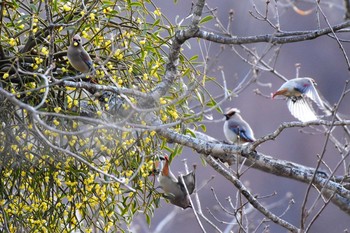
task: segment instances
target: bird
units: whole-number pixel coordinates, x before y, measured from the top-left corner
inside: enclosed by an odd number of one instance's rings
[[[224,135],[229,142],[235,144],[243,144],[249,142],[253,142],[256,140],[254,136],[254,134],[251,128],[247,122],[241,117],[240,112],[237,108],[230,108],[224,115],[226,119],[223,126]]]
[[[164,192],[164,197],[169,200],[172,204],[180,207],[184,209],[192,207],[190,202],[189,195],[192,194],[195,188],[195,175],[196,165],[193,165],[193,171],[187,174],[182,176],[183,180],[182,182],[181,175],[177,178],[173,174],[170,169],[168,156],[164,156],[165,163],[160,173],[158,178],[160,185]],[[186,185],[188,193],[186,191],[185,185]]]
[[[72,39],[67,51],[67,56],[70,63],[75,69],[82,73],[87,73],[91,72],[92,73],[95,71],[92,60],[90,56],[83,47],[82,44],[82,40],[78,33]]]
[[[272,94],[272,99],[278,95],[287,97],[287,105],[289,110],[293,116],[302,122],[307,122],[317,120],[320,118],[317,116],[312,106],[311,100],[316,103],[316,104],[326,115],[330,115],[330,112],[326,109],[324,104],[319,95],[315,86],[317,85],[314,79],[307,77],[297,78],[289,80],[282,85],[277,91]]]

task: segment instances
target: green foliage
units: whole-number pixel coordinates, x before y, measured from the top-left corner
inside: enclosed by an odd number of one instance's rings
[[[214,18],[212,15],[209,15],[204,17],[200,20],[200,24],[203,24],[210,21]]]
[[[68,232],[79,229],[84,232],[88,232],[96,228],[98,223],[100,230],[105,232],[118,230],[121,221],[130,224],[134,213],[141,209],[147,215],[152,215],[155,206],[154,201],[158,195],[145,195],[154,189],[154,179],[148,177],[154,171],[153,141],[154,133],[141,135],[139,139],[135,139],[128,133],[107,129],[101,129],[91,132],[95,137],[63,136],[47,130],[42,130],[50,141],[60,141],[62,147],[82,156],[88,163],[109,173],[129,179],[137,172],[136,177],[131,180],[129,184],[136,189],[135,193],[128,191],[119,183],[113,182],[99,173],[93,171],[84,163],[57,151],[37,140],[32,125],[28,122],[28,128],[21,128],[17,126],[6,128],[1,132],[1,141],[0,146],[2,159],[0,163],[0,176],[2,177],[0,185],[0,203],[4,213],[1,219],[8,224],[11,231],[30,230],[36,230],[48,232]],[[114,136],[120,133],[120,140]],[[146,158],[144,162],[140,160]],[[138,171],[139,163],[141,166]]]
[[[124,231],[132,221],[136,212],[142,212],[150,224],[154,209],[159,205],[160,194],[154,191],[155,178],[151,175],[157,167],[158,159],[163,150],[168,150],[173,158],[182,153],[182,146],[170,145],[157,135],[156,131],[146,125],[142,113],[132,112],[134,105],[139,107],[140,98],[132,95],[125,97],[109,92],[94,95],[87,90],[61,83],[65,80],[76,82],[83,80],[91,84],[133,89],[147,94],[163,80],[171,40],[175,32],[176,25],[171,25],[152,1],[80,1],[34,0],[30,1],[4,1],[0,9],[2,23],[0,47],[0,86],[28,106],[36,107],[40,113],[38,119],[25,109],[15,105],[1,96],[0,155],[0,229],[11,232],[70,232],[74,231],[89,232],[109,232]],[[213,98],[206,93],[197,78],[200,73],[195,66],[200,64],[196,55],[189,60],[181,54],[178,68],[180,81],[175,83],[152,110],[164,124],[181,133],[188,131],[188,125],[200,120],[201,116],[195,115],[190,106],[201,107],[214,104]],[[66,51],[72,36],[78,33],[84,39],[84,47],[95,62],[96,76],[83,78],[70,65],[66,57]],[[123,178],[133,191],[97,170]],[[50,77],[49,86],[45,86],[44,74]],[[126,116],[118,114],[121,110],[132,113]],[[203,18],[202,23],[211,19]]]

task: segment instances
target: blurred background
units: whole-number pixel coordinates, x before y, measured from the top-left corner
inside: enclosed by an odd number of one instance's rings
[[[300,64],[299,77],[313,77],[318,84],[317,88],[322,96],[332,105],[338,102],[344,88],[345,81],[349,79],[349,70],[344,56],[336,40],[328,36],[323,37],[313,40],[282,45],[274,48],[280,48],[276,58],[276,62],[271,64],[280,74],[289,79],[296,77],[296,64]],[[271,84],[265,86],[254,83],[236,97],[222,105],[222,109],[229,107],[236,107],[241,110],[241,114],[253,129],[257,138],[261,137],[274,131],[282,122],[296,121],[289,112],[285,100],[279,99],[272,100],[261,95],[255,94],[254,90],[259,89],[262,94],[268,96],[282,85],[283,80],[270,72],[259,70],[258,82],[265,84]],[[241,179],[254,195],[270,196],[259,200],[275,214],[279,216],[287,209],[290,200],[294,199],[294,203],[282,218],[300,228],[301,207],[306,193],[307,185],[303,183],[279,177],[256,170],[250,169],[244,173]],[[228,226],[224,223],[234,220],[221,210],[211,190],[213,188],[220,202],[231,211],[227,198],[231,197],[232,201],[236,203],[237,191],[234,186],[218,174],[209,166],[204,166],[200,159],[200,155],[190,149],[185,149],[182,155],[174,159],[171,165],[173,171],[176,176],[185,169],[182,160],[186,159],[189,166],[193,163],[197,163],[197,189],[204,214],[222,229]],[[279,159],[287,160],[307,166],[313,167],[317,166],[317,155],[321,154],[326,142],[326,138],[320,127],[310,128],[291,128],[284,130],[276,140],[267,142],[259,147],[257,151]],[[223,0],[219,1],[209,0],[207,5],[216,10],[216,14],[223,24],[227,26],[229,11],[233,12],[233,22],[229,29],[234,35],[243,36],[264,35],[275,32],[267,23],[253,18],[249,12],[254,12],[253,4],[261,13],[265,14],[266,1],[241,1]],[[154,232],[161,228],[163,232],[202,232],[191,209],[183,210],[161,200],[162,207],[156,210],[150,229],[145,222],[141,214],[133,227],[140,232]],[[223,45],[211,43],[205,43],[210,58],[209,63],[213,65],[209,71],[209,75],[216,77],[218,81],[223,82],[219,67],[224,71],[228,88],[232,90],[247,76],[251,77],[251,71],[252,67],[235,54],[230,46],[225,46],[221,56],[216,57]],[[293,1],[300,10],[314,9],[312,13],[303,16],[297,13],[287,1],[278,1],[280,5],[278,9],[280,28],[284,31],[316,30],[321,22],[321,28],[328,27],[322,14],[318,14],[313,1]],[[311,228],[309,232],[344,232],[345,229],[350,230],[350,220],[349,216],[330,203],[318,218]],[[155,3],[173,24],[178,15],[178,20],[186,17],[191,13],[192,1],[181,0],[175,5],[169,1],[159,0]],[[337,24],[344,21],[343,1],[339,0],[321,1],[323,11],[331,25]],[[324,159],[330,168],[334,169],[341,157],[332,143],[327,143]],[[222,130],[223,122],[215,123],[206,122],[207,134],[221,140],[225,139]],[[349,103],[350,96],[345,96],[338,108],[344,119],[349,119],[350,113]],[[288,232],[272,222],[265,222],[256,232],[263,232],[265,227],[271,232]],[[184,47],[184,53],[190,57],[196,54],[202,55],[197,41],[193,39],[191,43],[191,49]],[[258,211],[248,215],[251,227],[258,226],[263,217]],[[271,46],[266,43],[246,45],[261,54]],[[347,144],[348,140],[341,129],[335,129],[334,134],[342,144]],[[276,23],[274,2],[269,5],[269,20]],[[174,211],[175,217],[164,226],[160,225],[165,216]],[[307,206],[311,206],[317,193],[312,190]],[[202,219],[202,223],[209,233],[216,231]],[[212,112],[214,120],[223,119],[222,115],[217,112]],[[349,32],[338,34],[341,39],[350,39]],[[349,43],[341,43],[347,54],[349,50]],[[214,86],[211,91],[214,96],[221,93]],[[208,30],[215,28],[214,23],[205,25]],[[340,175],[345,174],[342,166],[336,174]],[[309,220],[316,214],[317,209],[311,213]],[[209,209],[220,222],[209,214]],[[236,50],[243,51],[239,46],[235,46]],[[189,22],[185,20],[184,25]]]

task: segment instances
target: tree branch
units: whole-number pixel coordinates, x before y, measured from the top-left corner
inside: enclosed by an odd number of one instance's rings
[[[303,122],[291,122],[283,123],[272,133],[262,137],[258,139],[253,143],[252,144],[252,150],[256,149],[259,145],[267,141],[276,139],[279,134],[285,129],[295,127],[302,128],[310,126],[321,126],[319,125],[326,126],[345,126],[350,125],[350,120],[333,121],[319,120],[315,120],[317,121]]]
[[[206,156],[208,157],[205,157],[207,162],[217,171],[233,184],[234,184],[236,188],[240,190],[240,191],[249,202],[252,205],[259,211],[269,219],[292,232],[299,232],[299,229],[294,226],[286,221],[280,218],[269,211],[262,205],[259,202],[242,183],[241,181],[234,176],[229,172],[211,156]]]
[[[311,40],[319,37],[333,32],[337,32],[342,29],[350,27],[350,21],[346,21],[346,22],[338,24],[332,27],[328,27],[320,30],[300,31],[290,32],[285,32],[270,34],[253,36],[243,37],[236,36],[232,37],[224,36],[212,33],[201,29],[196,32],[194,36],[198,38],[204,39],[213,42],[223,44],[247,44],[264,42],[268,43],[277,44],[283,44]]]
[[[300,181],[304,183],[309,183],[313,181],[316,186],[331,190],[337,193],[341,197],[348,199],[350,199],[350,191],[346,189],[341,185],[333,181],[328,180],[324,172],[319,172],[312,168],[288,161],[276,159],[270,156],[268,156],[251,149],[251,145],[231,145],[204,141],[187,135],[183,135],[167,129],[158,130],[159,134],[170,140],[193,149],[199,153],[207,156],[210,155],[224,162],[228,162],[236,160],[235,156],[239,155],[247,159],[251,162],[250,166],[259,170],[272,174]],[[350,211],[350,205],[346,206],[342,206],[342,210]],[[314,180],[313,177],[316,172]],[[338,202],[332,202],[336,204]],[[344,204],[341,200],[340,202]]]
[[[345,12],[345,17],[343,17],[347,20],[349,20],[350,18],[350,4],[349,0],[343,0],[344,4]]]
[[[199,29],[198,24],[202,14],[203,8],[206,0],[198,0],[195,5],[191,24],[186,29],[177,31],[173,40],[172,45],[169,52],[168,58],[169,62],[166,65],[166,70],[162,82],[155,87],[150,93],[154,100],[158,100],[161,96],[165,95],[165,94],[173,83],[175,79],[179,75],[177,69],[179,56],[181,47],[184,42],[189,39],[196,36],[195,35]]]

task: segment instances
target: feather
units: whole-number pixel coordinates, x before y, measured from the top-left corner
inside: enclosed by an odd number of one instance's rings
[[[313,121],[318,119],[310,103],[304,98],[299,98],[295,101],[292,100],[294,99],[289,98],[287,101],[287,105],[289,110],[293,116],[303,122]]]
[[[320,97],[314,84],[313,82],[312,85],[306,90],[305,95],[315,102],[319,108],[323,111],[324,111],[327,116],[331,114],[330,111],[327,110],[323,102]]]

